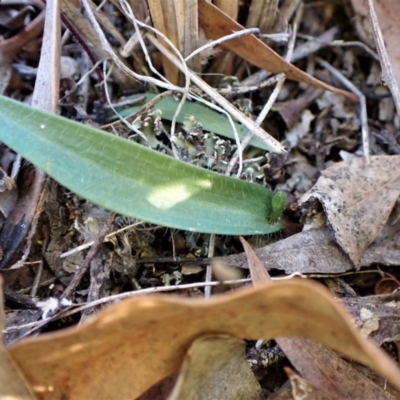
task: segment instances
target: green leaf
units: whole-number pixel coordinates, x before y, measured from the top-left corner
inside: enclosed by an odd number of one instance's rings
[[[192,116],[194,117],[196,121],[202,124],[204,130],[211,132],[235,141],[231,124],[226,116],[199,103],[187,100],[184,104],[180,113],[177,118],[177,122],[183,123],[185,118]],[[178,106],[179,102],[171,97],[165,97],[156,104],[153,108],[161,110],[163,119],[172,120]],[[142,105],[127,108],[118,112],[122,117],[127,117],[139,111],[143,106],[147,102],[154,98],[155,94],[148,93],[146,99]],[[253,146],[265,150],[270,151],[269,146],[255,135],[249,143]],[[234,122],[236,129],[241,140],[247,135],[247,129],[238,123]],[[112,118],[116,118],[115,113]]]
[[[272,193],[264,187],[229,177],[184,163],[132,142],[76,122],[38,110],[4,97],[0,97],[0,137],[6,144],[70,190],[93,202],[118,213],[156,224],[193,231],[226,234],[243,235],[269,233],[280,229],[279,224],[268,224],[268,212],[271,208]]]
[[[275,222],[278,220],[286,206],[287,202],[287,199],[285,193],[281,191],[277,191],[273,196],[271,202],[271,207],[270,218],[269,222]]]

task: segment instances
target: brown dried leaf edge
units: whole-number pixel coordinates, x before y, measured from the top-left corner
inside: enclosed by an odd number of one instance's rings
[[[357,98],[353,93],[332,86],[322,81],[299,69],[286,61],[268,46],[254,35],[247,35],[224,42],[221,46],[231,51],[257,67],[264,69],[273,73],[279,73],[284,72],[287,78],[293,80],[311,85],[318,88],[331,91],[344,96],[355,102],[359,102]],[[206,0],[198,0],[199,23],[208,38],[214,40],[219,39],[225,36],[244,29],[241,25],[227,15],[218,8]]]
[[[323,286],[315,282],[297,279],[290,281],[266,282],[255,288],[247,288],[207,300],[157,296],[133,298],[112,306],[101,312],[89,322],[79,327],[24,340],[9,349],[11,357],[24,374],[37,396],[42,399],[86,399],[135,398],[181,365],[186,352],[194,340],[206,334],[228,334],[238,338],[251,339],[302,336],[317,341],[351,358],[368,366],[388,379],[396,388],[400,389],[400,371],[395,363],[386,354],[360,334],[342,307]]]

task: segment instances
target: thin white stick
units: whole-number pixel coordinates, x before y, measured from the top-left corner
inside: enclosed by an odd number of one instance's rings
[[[186,62],[198,54],[207,49],[211,47],[214,47],[226,41],[251,34],[259,34],[259,31],[260,32],[258,28],[250,28],[235,32],[231,34],[210,42],[202,46],[194,51],[185,58]]]
[[[33,328],[37,326],[41,326],[46,323],[59,318],[63,318],[84,310],[93,307],[107,303],[119,301],[128,298],[150,294],[164,292],[182,290],[194,288],[199,288],[208,286],[231,285],[237,285],[245,283],[252,283],[251,277],[246,279],[230,280],[221,282],[217,281],[192,283],[190,284],[175,285],[155,287],[137,290],[135,291],[122,293],[105,297],[91,302],[78,305],[74,304],[65,311],[63,311],[44,320],[16,326],[10,326],[3,330],[3,333],[6,333],[27,328]],[[308,277],[298,272],[295,272],[288,276],[275,278],[270,278],[274,281],[291,279],[296,276],[307,279]]]
[[[275,76],[277,83],[269,98],[267,102],[258,116],[255,122],[258,126],[262,123],[267,116],[269,112],[276,100],[283,87],[286,77],[285,73],[280,73]],[[241,147],[237,150],[231,159],[229,163],[227,168],[227,172],[231,172],[236,164],[238,157],[241,158],[241,153],[239,151],[243,152],[250,142],[254,135],[252,131],[249,131],[244,138],[241,143]],[[297,29],[297,25],[296,20],[293,26],[293,30],[289,40],[286,54],[285,59],[289,63],[293,54]]]
[[[86,243],[68,251],[61,254],[59,258],[65,258],[71,255],[90,247],[94,242],[95,241],[91,241],[91,242]],[[140,221],[122,228],[116,231],[110,233],[105,236],[105,240],[104,241],[109,238],[118,234],[131,228],[139,225],[145,223],[142,221]]]
[[[109,106],[112,110],[118,117],[120,121],[122,121],[125,126],[140,136],[147,142],[148,142],[148,140],[146,136],[125,118],[118,112],[112,103],[109,94],[107,82],[106,80],[107,76],[106,66],[107,60],[104,60],[103,65],[103,74],[104,78],[103,82],[99,83],[104,86],[104,92]],[[110,71],[108,72],[111,72],[111,68]]]
[[[369,143],[369,131],[368,124],[366,103],[366,99],[363,93],[339,71],[331,65],[325,61],[319,58],[316,58],[319,64],[329,71],[333,75],[349,90],[355,94],[359,100],[360,104],[360,108],[359,113],[360,117],[361,129],[363,151],[363,155],[367,166],[370,162],[369,154],[370,156]]]
[[[212,258],[214,256],[215,242],[216,237],[215,234],[210,234],[209,243],[208,254],[208,258]],[[205,283],[211,282],[212,278],[212,265],[208,264],[206,268],[206,272]],[[206,298],[210,298],[211,296],[211,286],[205,286],[204,291],[204,297]]]

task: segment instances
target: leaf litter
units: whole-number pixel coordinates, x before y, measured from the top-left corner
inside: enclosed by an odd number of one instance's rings
[[[312,197],[319,200],[323,206],[327,217],[327,221],[334,231],[336,241],[358,269],[360,268],[360,259],[365,250],[375,240],[387,221],[400,193],[400,156],[372,156],[368,166],[362,158],[356,158],[336,164],[328,169],[323,171],[315,186],[300,199],[300,204],[306,202]]]
[[[244,242],[246,253],[242,253],[238,240],[216,237],[217,254],[224,264],[250,270],[254,284],[269,279],[267,271],[275,278],[293,274],[318,278],[331,292],[310,280],[276,281],[231,293],[229,284],[218,285],[215,292],[228,291],[206,302],[175,297],[149,296],[128,300],[91,316],[97,300],[114,301],[113,292],[140,293],[141,288],[162,285],[173,290],[184,283],[203,279],[203,267],[198,258],[208,254],[209,237],[165,230],[144,224],[107,240],[90,264],[90,271],[73,294],[75,302],[64,311],[60,305],[55,314],[42,321],[43,313],[31,299],[38,293],[41,299],[61,296],[85,256],[67,258],[68,262],[58,262],[45,252],[43,273],[36,288],[28,264],[18,263],[2,274],[6,283],[7,315],[4,342],[15,344],[7,349],[2,347],[1,370],[10,374],[5,383],[15,383],[14,389],[0,384],[1,390],[20,390],[21,398],[32,398],[31,389],[38,398],[131,398],[142,394],[148,398],[202,398],[222,398],[221,389],[231,389],[229,399],[239,395],[237,387],[247,387],[246,398],[269,398],[271,392],[254,379],[244,355],[242,339],[275,339],[285,354],[284,362],[295,368],[297,374],[286,369],[292,388],[286,392],[291,398],[398,398],[399,367],[377,345],[381,346],[397,361],[398,329],[398,301],[396,279],[399,260],[397,201],[397,123],[390,109],[394,104],[375,76],[378,70],[373,51],[358,44],[347,48],[331,41],[340,29],[330,29],[337,5],[327,4],[323,13],[312,7],[303,12],[303,30],[314,37],[329,38],[318,41],[307,39],[301,44],[303,62],[300,69],[286,63],[265,44],[265,39],[247,36],[222,44],[253,65],[275,72],[285,71],[288,78],[334,90],[338,95],[287,82],[283,86],[276,109],[265,121],[265,128],[277,139],[288,138],[293,148],[287,157],[266,156],[251,148],[245,158],[263,161],[246,162],[242,179],[285,191],[290,203],[284,212],[285,228],[282,234],[261,240],[255,256]],[[90,226],[104,224],[88,203],[82,208],[82,200],[57,187],[51,204],[57,213],[45,211],[50,220],[50,248],[57,256],[93,237]],[[334,66],[369,93],[369,111],[376,119],[370,119],[372,156],[370,166],[358,156],[360,118],[355,105],[344,99],[336,81],[323,71],[316,69],[312,55],[322,47]],[[202,0],[199,4],[200,23],[210,38],[219,38],[243,27]],[[65,22],[91,44],[100,59],[105,53],[95,30],[72,3],[61,2]],[[180,156],[195,164],[206,133],[194,129],[186,133],[184,122],[178,136],[181,143]],[[153,146],[163,153],[171,150],[165,145],[170,123],[156,116],[147,130]],[[218,149],[215,154],[206,153],[207,166],[222,168],[236,150],[227,141],[223,143],[214,134],[213,143]],[[79,317],[75,304],[90,301],[81,316],[82,326],[18,341],[21,337],[44,329],[55,330],[54,324],[75,324]],[[240,85],[245,75],[226,61],[220,49],[210,59],[210,71],[232,71]],[[74,99],[67,86],[62,108],[68,117],[87,110],[88,98]],[[110,79],[122,88],[138,88],[117,68],[113,68]],[[256,109],[237,98],[234,85],[226,97],[247,114],[254,115]],[[22,259],[36,262],[47,236],[38,233],[31,258]],[[8,267],[15,249],[10,249],[12,235],[2,239],[7,244],[3,267]],[[128,44],[114,26],[110,33],[123,47]],[[278,13],[290,20],[294,11],[285,4]],[[192,288],[184,292],[186,297],[203,297],[199,289]],[[7,218],[7,236],[18,224],[16,219]],[[382,376],[375,375],[352,360],[364,363]],[[234,276],[225,272],[216,279],[224,281]],[[393,38],[387,35],[389,52],[393,51]],[[1,82],[5,90],[16,90],[7,82]],[[299,232],[305,219],[310,229]],[[23,82],[16,82],[20,89],[29,87]],[[25,210],[20,204],[14,209],[20,213]],[[143,113],[143,126],[150,121]],[[137,223],[127,220],[122,225]],[[5,70],[12,71],[6,61]],[[302,197],[300,207],[295,204]]]

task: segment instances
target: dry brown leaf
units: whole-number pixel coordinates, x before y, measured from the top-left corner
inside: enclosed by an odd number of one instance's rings
[[[293,400],[333,400],[334,398],[324,391],[317,387],[316,387],[306,380],[297,374],[291,369],[288,367],[284,367],[285,371],[289,378],[292,390],[292,396]]]
[[[370,366],[400,389],[400,371],[394,362],[378,348],[362,336],[348,319],[344,310],[324,287],[314,282],[297,280],[261,284],[256,288],[250,288],[215,297],[206,301],[202,299],[187,299],[159,296],[133,298],[110,307],[79,327],[24,340],[9,349],[10,355],[22,371],[38,397],[57,399],[84,399],[135,398],[178,368],[192,342],[204,334],[226,334],[234,337],[251,339],[302,336],[318,341],[361,363]]]
[[[310,88],[300,97],[283,102],[275,102],[274,106],[284,121],[288,129],[292,129],[299,120],[301,115],[317,98],[321,96],[322,92],[321,89]]]
[[[347,91],[336,88],[315,78],[291,64],[287,62],[267,45],[253,35],[247,35],[223,43],[221,46],[229,50],[256,66],[274,73],[279,73],[284,72],[287,78],[308,84],[326,90],[332,91],[345,96],[355,102],[358,102],[357,97],[353,94]],[[216,7],[205,0],[198,0],[199,12],[199,22],[205,33],[208,38],[214,40],[244,29],[243,27]]]
[[[348,258],[340,249],[335,241],[334,236],[330,229],[324,227],[324,229],[304,231],[259,249],[255,250],[256,255],[262,262],[266,270],[276,269],[281,270],[288,274],[296,272],[312,274],[318,273],[327,274],[339,274],[353,269],[353,265]],[[236,267],[247,269],[249,265],[245,253],[241,253],[220,258],[225,262]]]
[[[258,285],[263,282],[271,281],[271,277],[264,266],[262,262],[257,256],[255,252],[243,237],[239,237],[240,240],[245,251],[252,280],[253,285]]]
[[[341,162],[323,171],[315,186],[300,199],[300,203],[304,203],[311,197],[318,199],[323,205],[327,218],[335,233],[335,237],[339,245],[348,255],[356,267],[360,268],[360,260],[367,247],[374,241],[384,226],[400,193],[400,156],[371,156],[369,165],[366,165],[363,158],[354,158],[348,161]]]
[[[361,331],[378,345],[388,342],[398,341],[400,338],[400,304],[399,300],[400,294],[398,291],[392,294],[358,297],[347,297],[340,299],[353,318],[355,322],[359,327]]]
[[[182,50],[181,48],[182,38],[179,34],[179,30],[177,25],[178,21],[182,21],[182,19],[178,18],[179,10],[176,9],[176,2],[169,0],[148,0],[149,11],[155,29],[156,29],[166,36],[176,46],[178,50]],[[176,84],[178,83],[179,72],[178,68],[171,63],[166,57],[162,57],[165,76],[171,83]]]
[[[330,274],[328,275],[340,274],[352,270],[354,267],[350,260],[339,247],[336,242],[332,230],[328,228],[324,228],[300,232],[287,238],[255,250],[257,255],[263,263],[264,267],[268,270],[275,269],[283,271],[287,274],[298,272],[306,274]],[[397,247],[397,241],[393,239],[400,226],[400,220],[398,223],[390,226],[386,225],[384,229],[373,244],[366,250],[361,259],[361,266],[365,267],[377,264],[397,266],[400,262],[400,251]],[[245,253],[240,253],[220,258],[221,260],[233,266],[245,269],[249,268]]]
[[[366,250],[361,259],[361,263],[362,267],[369,266],[376,264],[397,266],[400,265],[400,250],[398,244],[397,237],[400,230],[400,220],[398,217],[400,210],[398,202],[397,203],[397,208],[392,213],[393,218],[390,217],[387,223],[371,246]]]
[[[135,400],[164,400],[168,398],[174,387],[178,376],[179,371],[176,371],[159,382],[144,393]]]
[[[212,400],[216,399],[221,400],[237,400],[241,399],[256,400],[260,400],[264,399],[262,390],[251,369],[245,355],[245,342],[232,337],[219,335],[221,336],[207,336],[199,338],[193,342],[186,355],[177,382],[169,400]]]
[[[35,399],[35,397],[25,382],[23,376],[19,373],[17,369],[5,348],[0,344],[0,399],[25,400],[31,400]]]
[[[329,395],[336,399],[359,398],[367,398],[369,395],[372,398],[394,398],[384,393],[386,392],[343,360],[335,353],[319,343],[315,343],[304,338],[285,338],[277,337],[275,340],[291,363],[296,368],[298,372],[320,391],[323,389],[329,393]],[[249,261],[249,267],[254,285],[258,285],[263,281],[270,280],[269,275],[253,250],[242,237],[241,241]],[[302,398],[317,398],[317,393],[307,394],[307,391]]]
[[[353,367],[352,364],[344,360],[331,350],[324,346],[313,341],[302,338],[279,338],[279,344],[282,348],[285,354],[289,354],[288,358],[299,373],[312,384],[317,387],[323,389],[334,398],[339,399],[390,399],[394,400],[396,398],[385,391],[384,388],[379,386]]]
[[[3,286],[1,276],[0,278],[0,399],[24,400],[31,400],[35,398],[31,391],[28,387],[22,376],[14,364],[8,353],[2,344],[2,334],[4,327],[4,321],[5,319],[3,305]]]

